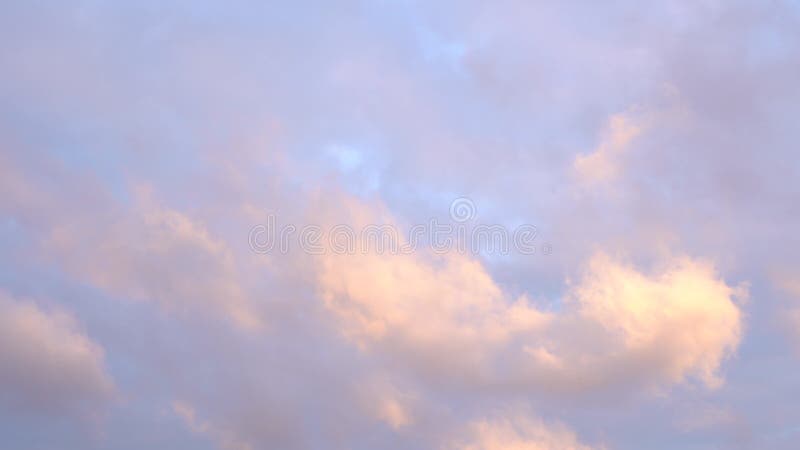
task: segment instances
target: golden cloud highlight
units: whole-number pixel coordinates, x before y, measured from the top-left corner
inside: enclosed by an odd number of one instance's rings
[[[333,315],[344,335],[366,351],[389,352],[424,374],[458,378],[471,383],[503,384],[550,390],[581,390],[615,386],[667,386],[693,378],[713,389],[723,382],[717,372],[724,360],[736,350],[741,336],[742,315],[735,301],[748,295],[744,287],[731,287],[715,273],[712,264],[683,257],[669,258],[650,274],[600,252],[590,259],[577,282],[567,284],[559,309],[546,311],[524,296],[511,298],[500,288],[477,260],[462,254],[342,254],[330,253],[318,257],[318,286],[327,308]]]

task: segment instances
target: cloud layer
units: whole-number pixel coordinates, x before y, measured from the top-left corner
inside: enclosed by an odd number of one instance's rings
[[[795,1],[558,2],[343,2],[335,6],[323,2],[79,2],[64,4],[19,3],[0,6],[0,352],[0,448],[127,449],[380,449],[793,448],[800,437],[798,390],[798,288],[800,205],[797,111],[800,100],[800,9]],[[413,252],[337,252],[324,239],[318,254],[296,246],[303,227],[389,225],[403,231],[434,221],[450,226],[535,226],[534,253],[438,251],[425,241]],[[251,230],[271,219],[289,235],[293,245],[261,254],[250,247]],[[470,199],[475,213],[462,223],[448,214],[454,198]]]

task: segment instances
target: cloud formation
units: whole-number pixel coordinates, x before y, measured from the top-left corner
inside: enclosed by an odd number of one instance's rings
[[[373,450],[450,448],[796,448],[800,406],[785,400],[797,397],[797,278],[800,214],[797,108],[800,103],[800,9],[795,1],[537,2],[325,2],[81,1],[66,3],[4,2],[0,14],[0,292],[0,447],[20,449],[252,448]],[[535,255],[441,254],[424,249],[410,254],[307,254],[299,249],[262,255],[248,248],[248,231],[273,215],[281,225],[390,224],[400,229],[446,217],[450,203],[466,196],[478,207],[469,224],[536,225]],[[73,418],[104,417],[87,428]]]
[[[518,384],[546,389],[595,389],[610,385],[671,385],[693,377],[709,387],[718,387],[723,381],[716,375],[721,363],[737,349],[743,320],[737,302],[746,299],[746,288],[730,286],[720,279],[710,264],[683,257],[668,258],[652,273],[644,273],[601,252],[592,257],[578,280],[569,284],[557,311],[538,307],[525,296],[514,298],[503,292],[480,262],[464,254],[380,254],[374,251],[343,255],[332,251],[321,257],[318,282],[326,306],[338,317],[344,334],[362,347],[394,355],[416,365],[419,371],[446,377],[469,378],[468,383]]]
[[[579,442],[575,434],[561,424],[549,425],[542,422],[528,418],[523,415],[513,415],[509,417],[503,417],[475,422],[470,425],[467,439],[446,448],[455,450],[589,450],[593,448]]]
[[[643,125],[634,123],[630,115],[617,114],[612,116],[599,145],[588,154],[577,156],[574,162],[575,168],[582,181],[588,184],[592,184],[610,181],[620,172],[620,159],[629,148],[636,137],[642,133]]]
[[[115,392],[114,384],[105,367],[103,349],[84,334],[73,317],[62,311],[44,311],[31,302],[14,298],[0,291],[0,361],[0,381],[3,387],[0,397],[0,404],[4,409],[52,415],[71,414],[88,417],[94,414],[98,405],[109,404]]]
[[[140,207],[118,211],[117,217],[94,217],[88,222],[84,220],[57,227],[52,231],[47,245],[51,254],[59,256],[61,263],[94,285],[131,299],[154,301],[170,312],[179,313],[222,314],[238,326],[247,330],[257,329],[262,325],[243,289],[232,252],[224,242],[212,236],[202,224],[177,211],[161,207],[146,199]]]

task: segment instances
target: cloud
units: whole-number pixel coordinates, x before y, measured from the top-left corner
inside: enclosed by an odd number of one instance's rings
[[[222,429],[209,422],[199,419],[193,407],[185,402],[178,401],[174,401],[172,405],[172,410],[186,425],[194,433],[206,436],[217,442],[222,450],[252,450],[254,447],[250,444],[239,439],[235,434],[228,430]]]
[[[378,400],[377,409],[377,414],[380,419],[392,427],[393,429],[398,430],[411,424],[413,420],[408,410],[397,398],[386,396]]]
[[[486,420],[477,421],[471,424],[467,432],[468,437],[455,440],[444,448],[448,450],[591,450],[592,447],[582,444],[573,432],[561,424],[549,424],[518,414],[513,414],[508,417],[499,417]]]
[[[59,163],[15,155],[6,159],[3,171],[10,174],[0,185],[0,207],[24,223],[32,233],[34,248],[42,258],[60,265],[66,272],[116,296],[154,302],[171,313],[186,315],[197,314],[212,316],[220,315],[245,330],[256,330],[263,325],[246,292],[234,253],[223,239],[212,234],[202,222],[183,212],[161,205],[150,187],[143,184],[132,187],[130,204],[115,201],[108,191],[100,188],[93,177],[85,177]],[[61,189],[46,185],[54,182],[70,187]],[[37,182],[39,178],[48,178],[47,182]]]
[[[331,254],[321,258],[318,279],[321,296],[328,309],[339,318],[343,333],[361,346],[383,348],[451,373],[486,377],[486,361],[496,349],[509,345],[514,337],[539,331],[550,319],[550,315],[531,306],[526,298],[508,299],[477,261],[458,255],[432,256],[428,259],[420,255],[381,255],[372,254]]]
[[[103,349],[84,334],[72,316],[60,310],[45,311],[30,302],[13,298],[0,291],[0,383],[3,387],[0,397],[0,406],[13,410],[56,415],[97,416],[113,397],[115,390],[114,383],[105,370]]]
[[[597,147],[587,154],[580,154],[575,157],[574,166],[581,182],[588,185],[607,182],[611,181],[619,175],[625,152],[629,151],[634,140],[644,131],[645,125],[637,122],[634,116],[630,114],[616,114],[611,117],[600,142]]]
[[[397,432],[414,425],[417,420],[414,414],[414,410],[420,401],[416,396],[409,392],[397,388],[387,381],[390,377],[383,374],[379,376],[374,376],[367,382],[362,382],[356,394],[364,410],[369,412],[374,418],[384,423]]]
[[[244,330],[256,330],[263,325],[243,288],[234,255],[225,242],[213,236],[203,224],[178,211],[163,207],[145,197],[134,209],[117,211],[117,215],[110,218],[94,216],[88,220],[69,221],[55,226],[46,243],[49,253],[58,256],[62,264],[76,275],[118,296],[156,302],[168,311],[179,314],[198,313],[212,316],[219,313]]]
[[[745,287],[731,287],[719,278],[711,264],[684,257],[665,258],[654,271],[645,272],[601,252],[590,259],[578,281],[566,284],[560,309],[547,311],[524,296],[512,298],[499,287],[479,261],[455,251],[444,255],[422,252],[411,254],[382,254],[370,251],[347,254],[332,252],[318,258],[318,285],[326,307],[336,316],[343,334],[367,351],[393,354],[414,365],[418,373],[461,380],[471,384],[522,386],[536,391],[602,389],[609,387],[670,386],[691,377],[714,389],[722,383],[717,370],[736,349],[741,338],[742,314],[735,300],[747,296]]]
[[[117,385],[138,402],[121,408],[108,433],[118,448],[139,447],[131,437],[162,438],[164,429],[137,419],[177,397],[190,426],[165,433],[200,431],[217,444],[229,436],[258,448],[430,448],[450,422],[460,424],[512,399],[535,404],[578,430],[600,429],[621,447],[721,445],[719,432],[679,437],[661,409],[699,395],[720,396],[764,448],[780,446],[760,439],[781,432],[788,449],[797,408],[783,401],[796,393],[797,359],[771,340],[777,315],[798,330],[794,304],[773,304],[762,273],[777,260],[796,260],[795,230],[800,226],[797,152],[798,10],[794,2],[566,2],[351,2],[347,6],[196,2],[86,2],[39,7],[23,2],[5,7],[0,17],[0,128],[0,286],[15,292],[44,292],[58,304],[64,290],[89,294],[65,306],[113,359]],[[445,210],[454,197],[465,195],[478,201],[479,222],[534,223],[555,252],[526,258],[487,258],[429,254],[308,257],[296,254],[255,257],[246,250],[247,230],[273,211],[282,223],[315,223],[315,191],[329,210],[346,209],[336,189],[378,200],[403,223],[420,223]],[[0,430],[6,447],[26,448],[12,420]],[[87,443],[63,442],[57,429],[34,426],[63,448],[91,448]],[[744,304],[738,280],[752,280],[754,302]],[[600,415],[590,411],[597,392],[611,393]],[[389,378],[397,387],[360,388],[375,377]],[[626,403],[622,392],[664,393]],[[154,201],[145,200],[130,186],[151,185]],[[525,435],[526,426],[510,424],[511,435]],[[49,319],[60,314],[38,308]],[[295,220],[309,210],[310,221]]]
[[[586,273],[579,283],[571,287],[568,299],[575,309],[579,320],[598,325],[614,340],[615,348],[634,358],[644,358],[643,364],[653,366],[646,370],[670,383],[680,382],[688,375],[693,375],[710,387],[717,387],[722,382],[715,374],[723,360],[737,348],[741,335],[741,312],[734,300],[745,298],[747,290],[743,287],[730,287],[718,277],[710,264],[683,257],[666,261],[663,268],[651,275],[644,274],[601,253],[590,261]],[[613,353],[608,353],[607,357],[614,360]]]

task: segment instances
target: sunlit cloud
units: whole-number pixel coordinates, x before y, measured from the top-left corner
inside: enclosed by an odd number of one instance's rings
[[[795,448],[800,408],[796,403],[800,317],[799,271],[800,169],[797,158],[800,50],[800,10],[793,1],[542,2],[347,2],[341,3],[145,2],[8,3],[0,10],[0,447],[19,449],[404,449]]]

